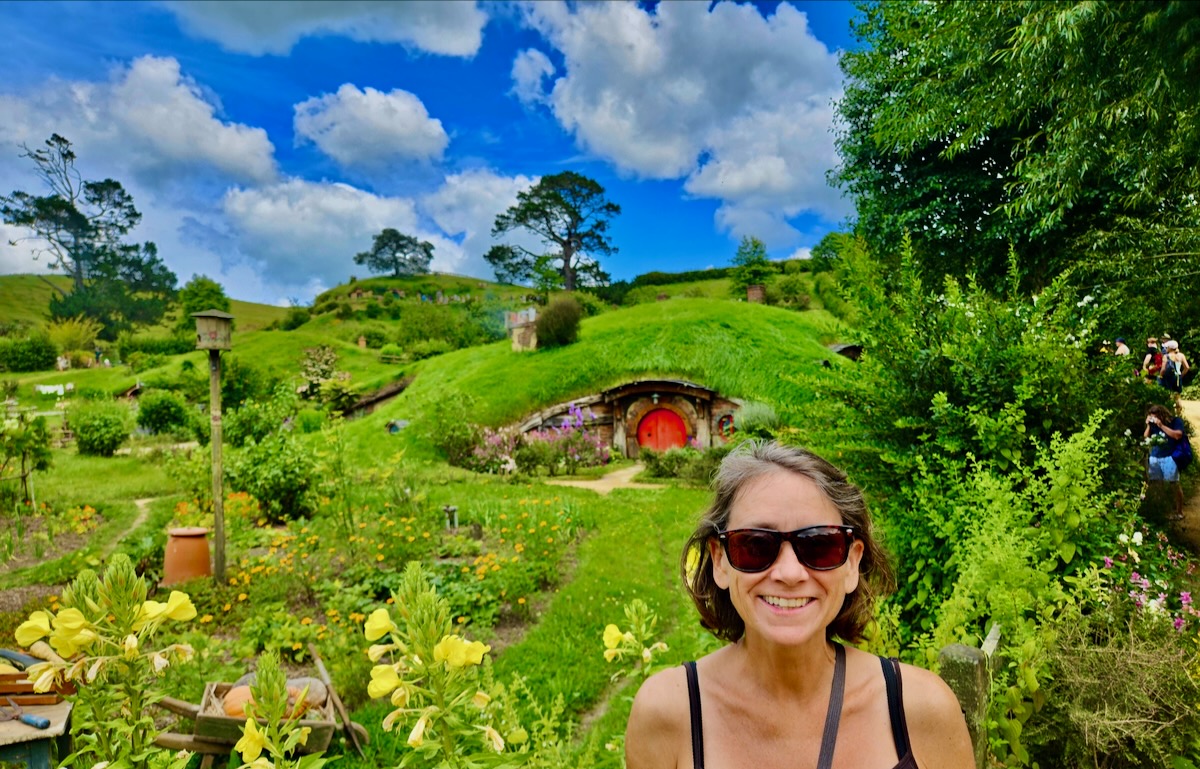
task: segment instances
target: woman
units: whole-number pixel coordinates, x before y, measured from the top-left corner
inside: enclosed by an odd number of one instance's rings
[[[1148,463],[1148,477],[1151,482],[1165,482],[1173,485],[1174,509],[1172,519],[1178,520],[1183,518],[1183,495],[1178,468],[1175,457],[1179,446],[1184,437],[1184,423],[1182,418],[1173,416],[1164,406],[1154,405],[1149,408],[1145,421],[1144,437],[1150,444],[1150,453]],[[1154,436],[1162,436],[1160,440]]]
[[[1164,345],[1165,352],[1158,378],[1159,384],[1175,394],[1176,403],[1182,389],[1184,376],[1189,372],[1190,366],[1184,354],[1180,352],[1178,342],[1169,339]]]
[[[684,549],[685,581],[705,627],[729,644],[694,663],[660,672],[647,680],[636,696],[626,732],[627,769],[851,769],[969,769],[975,765],[969,736],[956,696],[935,674],[838,645],[834,637],[853,643],[861,638],[877,591],[891,587],[892,574],[873,534],[863,497],[841,471],[810,452],[777,444],[750,442],[725,458],[715,480],[716,497]],[[693,547],[700,557],[690,574],[686,564]]]

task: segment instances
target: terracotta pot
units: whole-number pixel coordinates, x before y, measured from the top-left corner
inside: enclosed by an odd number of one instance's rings
[[[209,529],[202,527],[187,527],[168,530],[168,542],[165,550],[162,585],[171,585],[199,577],[210,576],[212,573],[207,535]]]

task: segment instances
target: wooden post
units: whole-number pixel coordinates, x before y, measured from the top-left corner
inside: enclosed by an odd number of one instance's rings
[[[981,769],[987,765],[988,751],[986,720],[989,701],[990,677],[990,659],[999,644],[1000,625],[993,625],[981,649],[960,644],[949,644],[940,651],[938,661],[941,676],[954,692],[958,699],[966,720],[974,749],[976,768]]]
[[[214,579],[219,586],[225,582],[225,546],[223,500],[222,431],[220,393],[220,351],[216,349],[209,349],[210,373],[210,392],[212,473],[215,552]]]

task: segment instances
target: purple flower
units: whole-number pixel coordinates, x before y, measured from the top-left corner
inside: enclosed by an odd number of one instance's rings
[[[1104,562],[1104,567],[1107,569],[1111,569],[1113,566],[1113,561],[1111,557],[1105,556],[1103,560]]]
[[[1182,605],[1186,607],[1192,605],[1192,599],[1190,591],[1182,591],[1180,594],[1180,600]]]
[[[1176,617],[1173,623],[1175,630],[1182,632],[1186,624],[1184,618],[1180,617]]]

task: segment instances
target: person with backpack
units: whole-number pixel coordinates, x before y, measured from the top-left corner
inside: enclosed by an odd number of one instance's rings
[[[1165,353],[1159,373],[1158,381],[1163,387],[1176,394],[1176,401],[1178,401],[1178,395],[1182,390],[1184,376],[1190,371],[1190,366],[1184,354],[1179,351],[1178,341],[1169,340],[1164,343]]]
[[[1146,343],[1146,352],[1141,367],[1141,371],[1149,383],[1154,383],[1157,379],[1162,363],[1163,357],[1158,346],[1158,339],[1152,336],[1147,338]]]
[[[1192,451],[1187,437],[1183,419],[1172,415],[1166,407],[1154,404],[1148,411],[1145,421],[1144,439],[1150,447],[1148,466],[1148,477],[1151,482],[1165,482],[1173,485],[1174,509],[1173,520],[1182,519],[1183,495],[1179,474],[1191,463]]]

